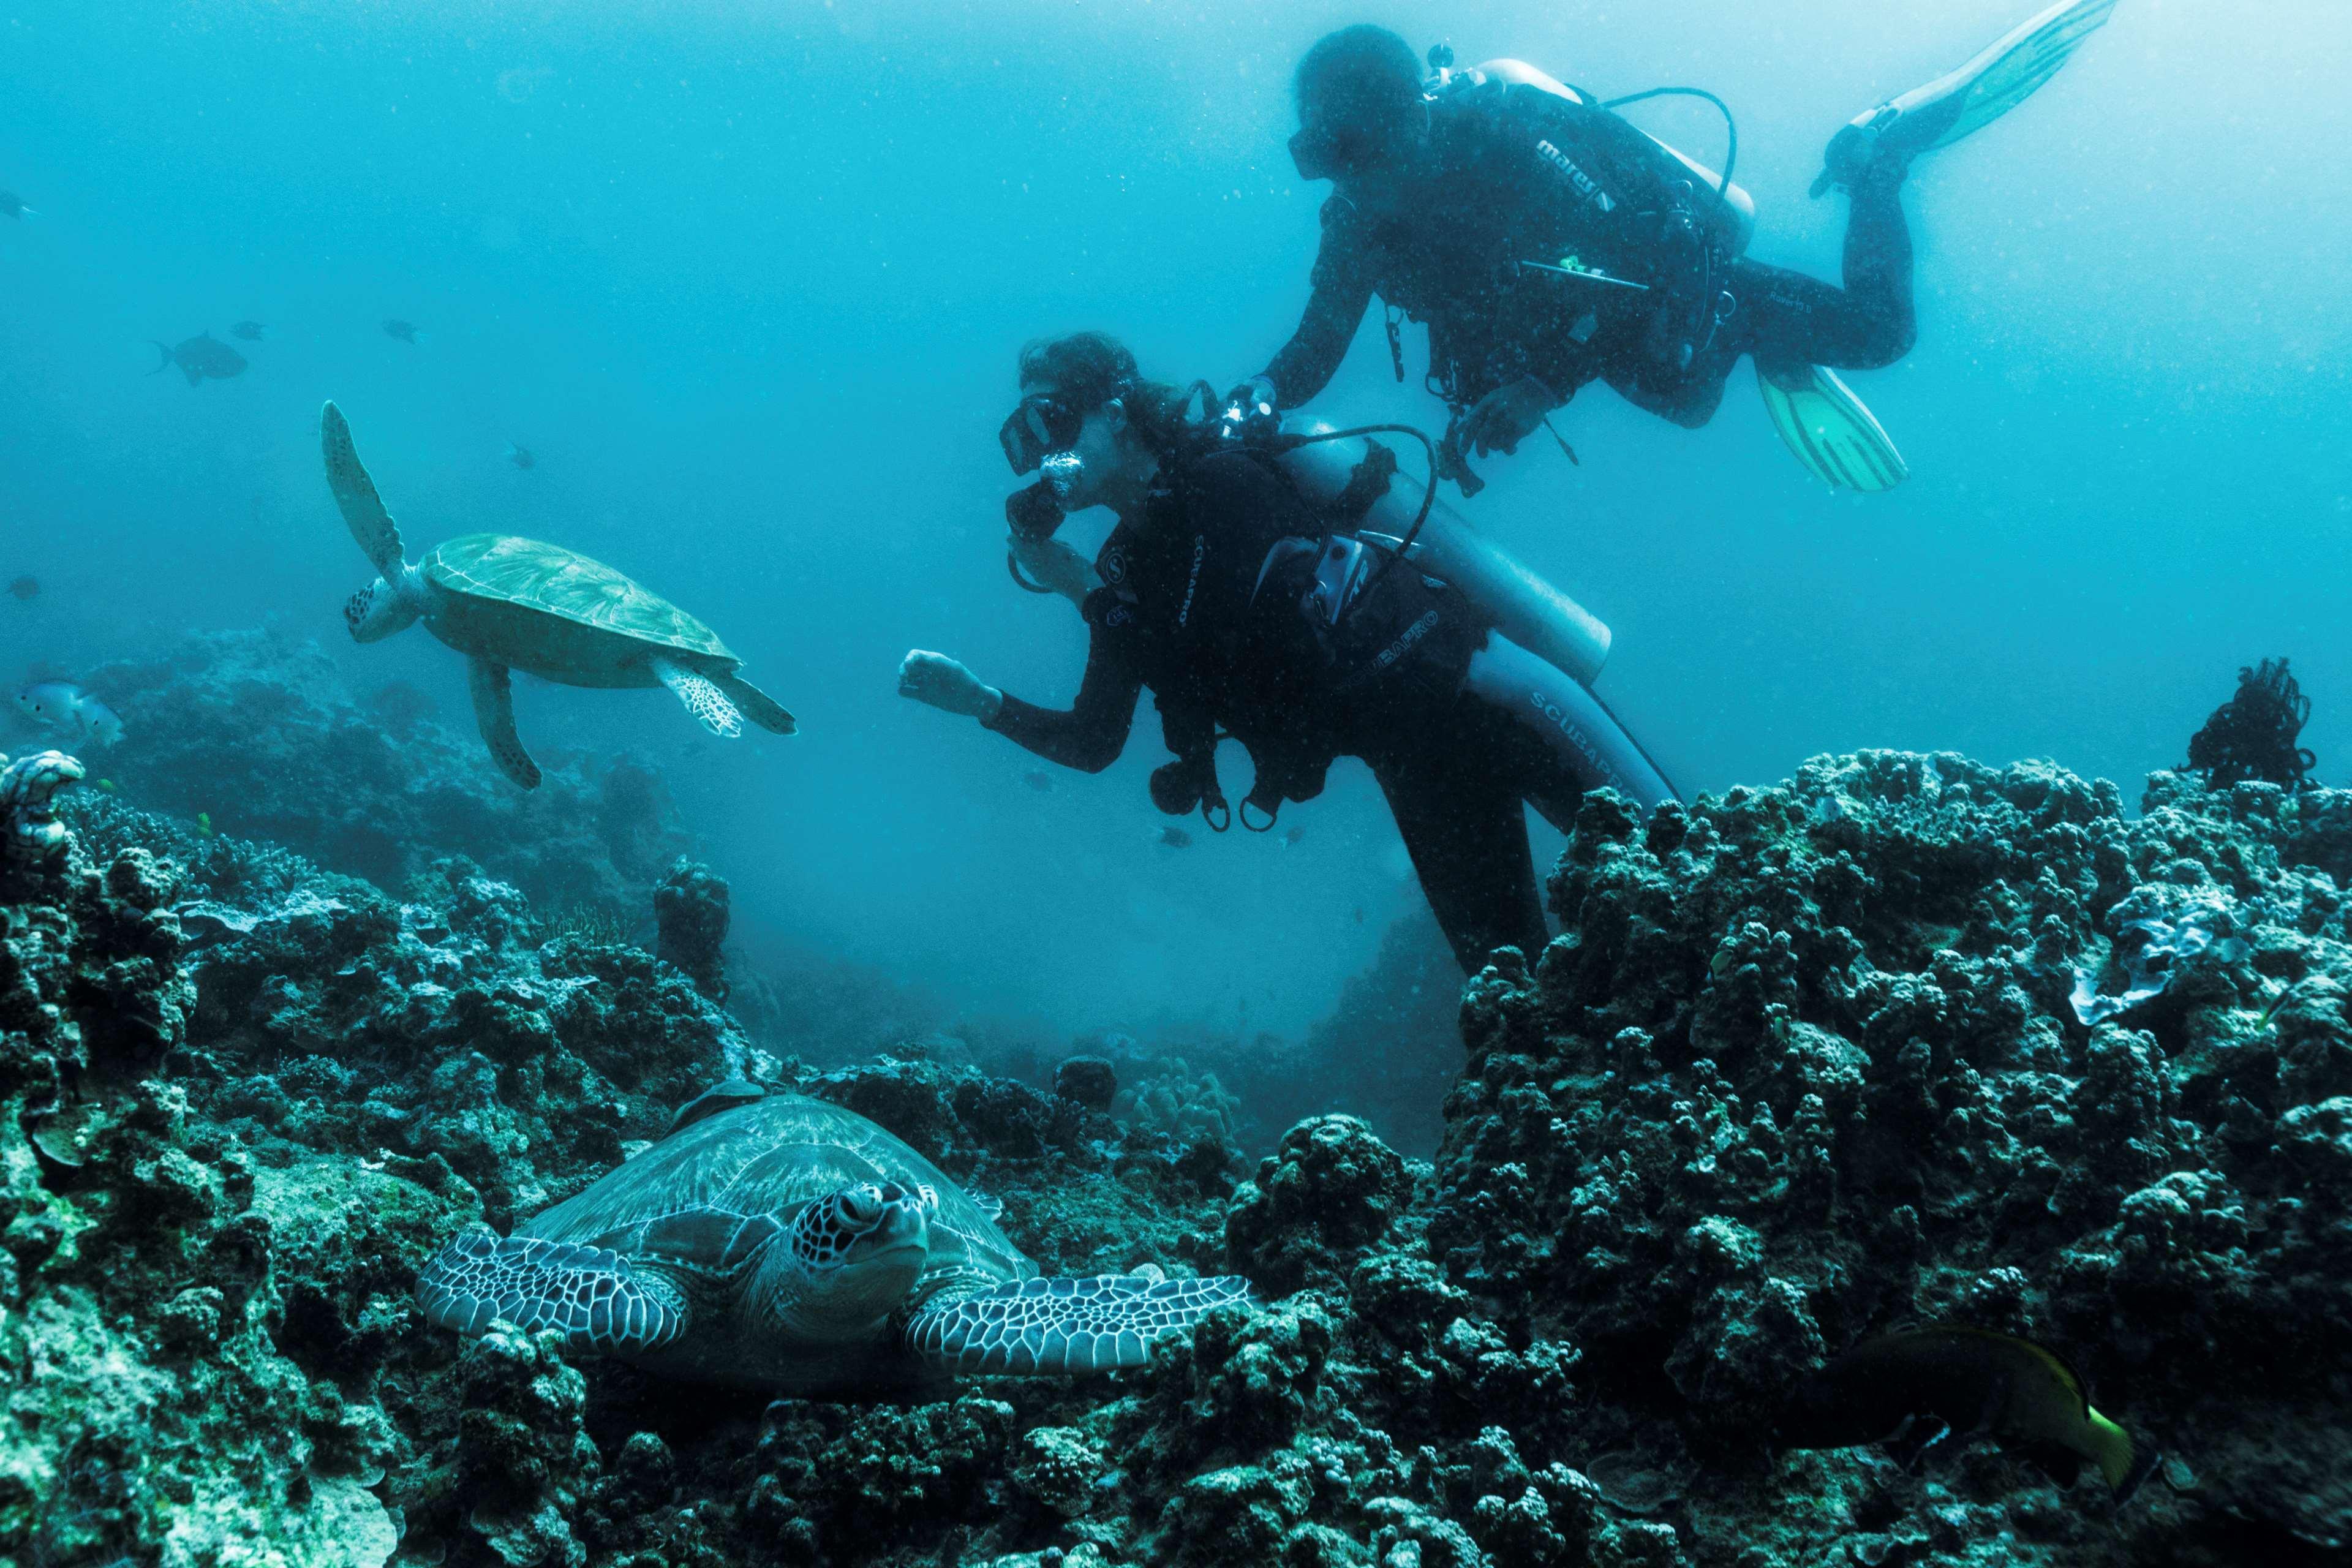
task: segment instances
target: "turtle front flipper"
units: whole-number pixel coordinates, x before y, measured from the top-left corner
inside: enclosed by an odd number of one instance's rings
[[[797,724],[793,715],[756,688],[734,674],[713,677],[713,682],[751,721],[770,731],[781,735],[796,734]]]
[[[530,1333],[551,1329],[564,1335],[566,1350],[637,1355],[667,1347],[684,1331],[690,1313],[686,1298],[677,1285],[657,1272],[641,1269],[611,1249],[524,1237],[505,1237],[477,1228],[452,1240],[421,1273],[415,1294],[431,1322],[466,1335],[479,1335],[501,1319]]]
[[[479,731],[498,765],[513,782],[525,790],[535,789],[541,784],[541,773],[520,742],[512,705],[509,668],[476,657],[469,660],[469,684]]]
[[[945,1370],[977,1374],[1042,1375],[1096,1373],[1146,1364],[1152,1343],[1170,1333],[1189,1327],[1215,1307],[1251,1300],[1250,1282],[1236,1276],[1153,1281],[1134,1275],[1033,1279],[961,1297],[933,1300],[908,1321],[905,1342],[916,1354]]]
[[[331,489],[352,537],[386,581],[398,583],[405,568],[404,546],[399,531],[358,456],[346,421],[331,400],[324,404],[321,418],[322,448]]]
[[[736,738],[742,731],[742,715],[727,695],[713,680],[672,660],[656,657],[648,661],[651,672],[681,700],[697,720],[713,733],[722,738]]]

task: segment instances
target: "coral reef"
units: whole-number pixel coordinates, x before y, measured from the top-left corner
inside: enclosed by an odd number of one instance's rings
[[[825,1070],[767,1055],[674,963],[550,924],[518,888],[461,864],[425,869],[406,903],[271,848],[195,835],[100,796],[72,810],[76,843],[0,905],[0,1356],[15,1380],[0,1420],[0,1559],[36,1563],[479,1563],[1500,1568],[2314,1563],[2341,1561],[2352,1538],[2352,1355],[2341,1326],[2352,1310],[2352,795],[2156,775],[2134,819],[2116,789],[2046,767],[1867,752],[1643,820],[1610,795],[1588,798],[1550,888],[1565,932],[1539,955],[1501,954],[1462,998],[1463,1056],[1433,1162],[1409,1160],[1353,1116],[1308,1116],[1240,1182],[1223,1132],[1161,1124],[1204,1108],[1205,1072],[1157,1082],[1115,1049],[1067,1063],[1053,1094],[978,1071],[940,1043]],[[982,1381],[931,1404],[768,1402],[673,1386],[512,1332],[467,1342],[422,1328],[408,1292],[420,1262],[465,1224],[511,1225],[660,1136],[676,1104],[738,1072],[857,1109],[1003,1206],[1007,1233],[1048,1270],[1235,1269],[1260,1281],[1261,1307],[1223,1309],[1141,1371],[1094,1384]],[[1771,1437],[1790,1387],[1860,1338],[1926,1320],[2031,1334],[2080,1363],[2102,1408],[2168,1457],[2120,1510],[2094,1476],[2067,1492],[1991,1443],[1959,1434],[1916,1474],[1867,1449],[1786,1452]],[[2074,1004],[2083,974],[2118,1007],[2086,1025]],[[2161,984],[2147,963],[2148,921],[2171,933]]]
[[[730,895],[728,884],[706,867],[680,859],[655,889],[654,902],[657,924],[656,954],[686,973],[708,997],[724,1001],[728,990],[722,952],[730,921]]]
[[[422,692],[397,681],[359,700],[316,644],[269,629],[195,634],[159,656],[116,661],[88,677],[124,718],[125,738],[106,752],[103,769],[142,807],[192,818],[203,812],[220,832],[282,846],[326,868],[362,878],[397,896],[438,858],[462,856],[550,910],[588,905],[643,912],[649,885],[685,846],[670,823],[659,775],[635,762],[543,757],[544,784],[531,795],[507,786],[487,762],[467,714],[438,721]]]
[[[78,760],[51,750],[30,754],[13,762],[0,752],[0,875],[37,874],[64,852],[68,831],[56,816],[55,802],[58,793],[81,780],[85,772]]]

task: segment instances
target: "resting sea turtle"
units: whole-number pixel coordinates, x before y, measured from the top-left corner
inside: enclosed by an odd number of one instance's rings
[[[735,673],[741,662],[707,626],[613,569],[567,549],[517,536],[478,533],[450,540],[413,567],[405,561],[399,530],[358,458],[345,419],[331,401],[322,412],[322,442],[329,483],[352,534],[379,573],[378,581],[346,602],[345,617],[355,640],[372,643],[422,619],[436,637],[469,658],[472,697],[480,731],[500,769],[524,789],[536,787],[541,775],[518,740],[509,672],[516,668],[559,684],[592,688],[668,687],[710,731],[727,738],[740,733],[743,717],[779,735],[796,731],[794,717]]]
[[[558,1330],[571,1351],[612,1354],[653,1372],[794,1394],[920,1384],[957,1372],[985,1374],[1080,1373],[1143,1364],[1153,1342],[1224,1302],[1248,1300],[1250,1284],[1238,1277],[1157,1280],[1139,1275],[1045,1279],[971,1199],[912,1149],[866,1118],[828,1102],[732,1083],[689,1104],[664,1140],[504,1238],[479,1228],[455,1238],[423,1272],[417,1297],[434,1324],[475,1335],[502,1319],[528,1331]]]

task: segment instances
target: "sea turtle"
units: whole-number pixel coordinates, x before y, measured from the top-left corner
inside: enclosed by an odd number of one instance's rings
[[[530,1331],[559,1331],[569,1351],[610,1354],[659,1373],[799,1394],[923,1385],[951,1374],[1078,1374],[1143,1364],[1153,1342],[1223,1303],[1249,1300],[1249,1282],[1236,1277],[1158,1280],[1149,1274],[1046,1279],[938,1168],[867,1118],[825,1101],[732,1083],[688,1105],[663,1140],[506,1237],[478,1227],[452,1240],[422,1273],[417,1299],[435,1325],[478,1335],[500,1319]]]
[[[742,662],[707,626],[612,568],[564,548],[517,536],[477,532],[450,540],[413,566],[406,562],[398,529],[355,451],[347,422],[331,401],[322,411],[322,446],[330,487],[354,539],[380,574],[377,581],[347,601],[344,615],[354,640],[373,643],[422,619],[436,637],[469,658],[473,702],[480,731],[499,768],[525,790],[536,787],[541,775],[517,737],[509,673],[515,668],[559,684],[599,689],[667,686],[708,729],[724,738],[740,734],[744,718],[779,735],[796,731],[794,717],[735,673]]]

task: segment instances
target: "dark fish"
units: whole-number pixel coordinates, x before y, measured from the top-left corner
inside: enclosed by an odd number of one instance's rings
[[[2063,1359],[2043,1347],[2015,1336],[1959,1325],[1942,1325],[1887,1334],[1858,1344],[1800,1383],[1776,1426],[1776,1438],[1782,1447],[1822,1448],[1880,1444],[1906,1450],[1911,1463],[1952,1435],[1990,1434],[2062,1481],[2071,1481],[2085,1461],[2100,1470],[2121,1504],[2159,1460],[2154,1449],[2138,1455],[2129,1435],[2090,1405],[2083,1379]]]
[[[531,451],[509,440],[506,455],[509,460],[519,469],[529,470],[535,467],[536,459]]]
[[[266,324],[251,321],[241,321],[232,324],[229,330],[232,336],[244,341],[254,342],[262,341]]]
[[[1294,847],[1302,841],[1305,836],[1305,830],[1303,826],[1295,825],[1284,833],[1281,842],[1286,847]]]
[[[1038,793],[1050,793],[1055,785],[1051,775],[1043,770],[1031,770],[1022,775],[1022,781]]]
[[[157,374],[176,364],[182,370],[192,388],[205,379],[229,379],[245,372],[247,363],[238,352],[205,332],[170,347],[155,341],[152,343],[159,352],[159,364],[149,374]]]
[[[12,191],[0,190],[0,216],[19,219],[30,216],[37,216],[34,210],[26,205],[19,196]]]
[[[1366,923],[1366,910],[1359,905],[1353,911],[1354,923],[1360,926]]]
[[[1165,847],[1181,849],[1191,847],[1192,840],[1192,835],[1183,829],[1173,826],[1163,826],[1159,835],[1157,842]]]
[[[382,324],[385,334],[398,340],[414,345],[417,342],[418,330],[415,324],[401,319],[394,318],[385,320]]]
[[[8,584],[8,592],[14,597],[21,601],[28,601],[37,596],[42,589],[37,578],[26,574],[15,579]]]

